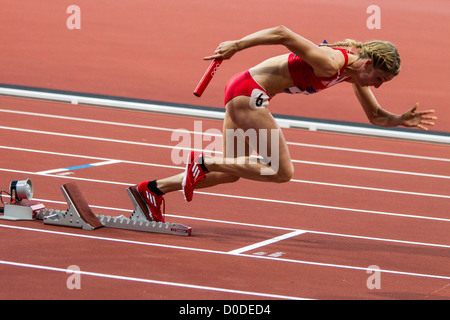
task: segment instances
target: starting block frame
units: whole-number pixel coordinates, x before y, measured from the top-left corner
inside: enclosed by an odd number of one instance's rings
[[[102,224],[106,227],[122,229],[138,231],[150,232],[184,236],[189,236],[191,233],[191,228],[186,226],[174,223],[167,223],[153,221],[132,219],[121,216],[116,217],[106,216],[97,216]]]
[[[86,230],[93,230],[101,227],[105,227],[145,232],[166,234],[184,236],[191,236],[191,227],[181,224],[165,222],[157,222],[150,219],[151,215],[148,207],[138,192],[136,186],[128,187],[127,192],[134,207],[133,212],[129,218],[122,216],[113,216],[97,215],[93,213],[75,182],[71,182],[62,186],[61,190],[65,198],[69,208],[65,211],[46,209],[38,210],[36,217],[38,219],[43,220],[44,224],[60,226],[80,228]]]

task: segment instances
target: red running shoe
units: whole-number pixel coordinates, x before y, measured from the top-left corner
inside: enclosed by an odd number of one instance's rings
[[[150,218],[157,222],[165,222],[165,217],[164,219],[165,211],[165,202],[162,194],[160,197],[148,189],[148,180],[140,183],[137,187],[138,192],[145,201],[149,209],[151,214]],[[163,207],[163,211],[161,213],[161,206]]]
[[[203,170],[198,161],[203,161],[203,153],[199,152],[191,151],[189,155],[188,155],[185,172],[185,175],[182,182],[182,187],[185,199],[189,203],[193,197],[193,193],[195,186],[205,179],[207,171]]]

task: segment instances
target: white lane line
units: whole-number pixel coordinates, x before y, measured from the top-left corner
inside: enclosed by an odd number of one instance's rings
[[[117,122],[100,120],[83,118],[65,116],[40,113],[29,112],[16,110],[0,109],[0,112],[16,114],[21,114],[29,116],[45,117],[72,121],[76,121],[109,125],[118,126],[138,128],[143,129],[165,131],[169,132],[174,131],[183,130],[183,132],[187,132],[195,134],[200,134],[219,137],[223,135],[210,132],[188,131],[181,129],[166,128],[160,127]],[[433,157],[386,152],[351,148],[340,147],[321,145],[292,142],[287,141],[288,146],[289,145],[305,147],[329,149],[330,150],[336,150],[350,152],[357,152],[364,153],[381,155],[385,156],[402,157],[427,160],[450,162],[450,159],[446,158]]]
[[[366,167],[346,165],[329,163],[318,162],[299,160],[292,159],[292,163],[299,163],[311,165],[326,166],[340,168],[360,170],[367,171],[371,171],[387,173],[398,174],[418,176],[425,177],[437,178],[446,179],[450,179],[450,176],[442,175],[430,174],[414,172],[402,171],[377,168]]]
[[[427,160],[435,161],[450,162],[450,158],[433,157],[416,155],[404,154],[388,152],[384,152],[371,150],[339,147],[322,145],[310,144],[294,142],[287,142],[287,144],[296,146],[322,149],[342,151],[348,152],[363,153],[379,155],[386,156],[399,157],[416,159]]]
[[[0,171],[18,173],[47,177],[65,179],[76,180],[81,181],[85,181],[97,183],[111,184],[115,185],[130,186],[137,184],[135,183],[126,183],[122,182],[110,181],[95,179],[84,178],[78,177],[74,177],[72,176],[70,177],[62,175],[56,175],[44,173],[39,173],[20,170],[15,170],[3,168],[0,168]]]
[[[241,248],[230,251],[228,252],[231,254],[240,254],[244,252],[248,251],[261,247],[277,242],[306,233],[306,231],[301,230],[297,230],[280,236],[257,243]]]
[[[315,204],[281,200],[260,198],[225,194],[211,193],[212,192],[195,191],[196,194],[201,194],[205,195],[246,200],[275,203],[298,206],[310,207],[324,209],[353,212],[358,213],[382,215],[417,219],[432,220],[437,221],[450,222],[450,219],[417,215],[371,210],[350,208]],[[94,179],[75,177],[69,177],[57,175],[45,174],[40,174],[33,172],[1,168],[0,171],[19,173],[30,175],[35,175],[48,177],[92,182],[118,185],[131,186],[137,183],[127,183]]]
[[[164,148],[169,149],[182,149],[180,150],[187,149],[182,147],[148,143],[131,141],[127,140],[113,139],[99,137],[87,136],[72,134],[60,133],[47,131],[26,129],[14,127],[14,128],[10,127],[0,126],[0,129],[5,130],[24,132],[38,134],[57,136],[72,138],[99,141],[115,143],[119,143],[126,144],[143,146],[152,147]],[[191,149],[197,151],[205,151],[200,149]]]
[[[105,278],[117,280],[129,281],[143,283],[178,287],[192,289],[220,292],[244,295],[257,296],[261,297],[281,299],[298,300],[307,300],[304,298],[273,294],[238,290],[216,287],[195,285],[184,283],[173,282],[156,280],[141,278],[108,274],[80,270],[75,272],[81,275]],[[32,264],[22,263],[10,261],[0,260],[0,264],[18,267],[37,269],[58,272],[68,273],[68,269]]]
[[[50,151],[38,150],[26,148],[21,148],[9,146],[0,146],[0,149],[12,150],[17,151],[36,153],[52,155],[58,156],[69,157],[89,159],[93,160],[114,161],[130,164],[159,167],[177,169],[184,170],[185,166],[181,167],[175,166],[148,163],[136,161],[123,160],[100,157],[91,156],[56,152]]]
[[[324,186],[328,186],[340,188],[346,188],[363,190],[370,191],[384,192],[393,193],[403,194],[417,196],[423,196],[441,198],[446,198],[450,199],[450,196],[446,195],[436,194],[421,193],[417,192],[405,191],[389,189],[359,186],[351,185],[338,184],[322,182],[302,180],[292,179],[290,180],[293,182],[308,184],[312,184]]]
[[[173,166],[133,161],[113,159],[81,155],[55,152],[39,150],[6,146],[0,146],[0,149],[12,150],[25,152],[29,152],[53,155],[60,156],[82,158],[86,159],[103,160],[105,164],[114,163],[121,163],[137,165],[160,167],[182,170],[186,168],[183,166]],[[351,185],[337,184],[322,182],[295,179],[291,179],[291,182],[310,184],[322,185],[327,186],[358,189],[362,190],[395,193],[411,195],[418,196],[422,196],[442,198],[450,198],[450,196],[438,194],[424,193],[409,191],[398,190],[378,188]],[[43,174],[49,174],[57,172],[68,171],[64,168],[62,169],[57,169],[38,172],[38,173]]]
[[[341,207],[324,205],[305,203],[289,201],[270,199],[242,196],[233,195],[221,194],[199,191],[195,191],[196,194],[201,194],[222,197],[249,200],[265,202],[277,203],[291,205],[317,208],[334,210],[341,211],[346,211],[360,213],[367,213],[380,215],[393,216],[408,218],[412,218],[439,221],[450,222],[450,219],[433,217],[422,216],[416,215],[387,212],[372,210],[347,208]]]
[[[173,146],[169,145],[158,144],[138,142],[126,140],[113,139],[97,137],[78,135],[36,130],[0,126],[0,129],[5,130],[17,131],[24,132],[65,137],[72,138],[106,142],[126,144],[168,149],[175,150],[186,150],[186,149],[216,154],[217,156],[223,153],[217,150],[197,149],[196,148],[192,149],[181,147],[178,145]],[[384,169],[367,167],[344,165],[338,164],[317,162],[291,159],[293,163],[298,163],[316,165],[361,170],[381,172],[396,174],[400,174],[418,176],[435,178],[450,179],[450,176],[423,173]]]
[[[255,259],[262,259],[274,261],[278,263],[282,262],[325,267],[364,271],[371,270],[371,268],[318,262],[301,260],[288,259],[266,256],[253,255],[247,254],[232,254],[227,252],[214,250],[185,247],[163,244],[145,242],[96,236],[92,236],[84,234],[67,233],[48,230],[27,228],[25,227],[17,227],[9,225],[0,225],[0,227],[7,228],[30,231],[39,232],[56,235],[60,235],[79,238],[83,238],[95,240],[116,242],[136,245],[140,245],[170,249],[190,251],[213,254],[227,255]],[[393,274],[420,277],[441,279],[450,280],[450,276],[446,275],[435,275],[418,273],[406,272],[394,270],[380,269],[380,272],[383,272]]]
[[[413,241],[394,239],[383,238],[336,233],[312,230],[302,230],[307,233],[330,236],[364,240],[403,244],[410,245],[432,247],[437,247],[450,249],[450,245],[433,243],[429,243]],[[300,229],[289,228],[277,226],[273,226],[249,223],[229,221],[215,219],[195,217],[193,216],[185,216],[173,214],[166,214],[166,216],[176,218],[215,223],[250,227],[286,231],[297,231]],[[131,214],[133,210],[129,209],[117,208],[90,204],[89,206],[92,208]],[[60,201],[44,199],[32,198],[36,201],[46,203],[61,204],[65,205],[66,201]],[[8,198],[8,195],[3,195],[4,198]]]

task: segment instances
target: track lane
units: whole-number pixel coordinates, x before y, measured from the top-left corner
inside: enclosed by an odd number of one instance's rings
[[[181,193],[172,194],[166,196],[169,206],[168,213],[181,212],[185,215],[190,215],[207,217],[222,217],[226,219],[233,218],[237,221],[251,222],[260,219],[261,215],[265,213],[265,220],[278,224],[281,223],[290,227],[302,228],[320,225],[322,228],[327,225],[331,226],[331,232],[335,228],[344,233],[358,233],[359,227],[366,225],[365,235],[378,236],[380,232],[384,234],[390,230],[402,230],[401,237],[404,233],[415,235],[408,240],[417,240],[417,234],[426,237],[437,237],[445,235],[447,229],[445,225],[440,227],[439,221],[428,221],[420,219],[402,217],[402,213],[397,213],[397,217],[389,216],[389,226],[384,223],[385,217],[382,212],[375,213],[337,211],[330,208],[325,208],[305,206],[292,206],[292,204],[274,203],[275,208],[280,208],[279,213],[273,214],[273,207],[265,208],[272,203],[262,202],[259,206],[257,199],[240,199],[241,195],[234,198],[233,202],[239,210],[231,212],[219,210],[228,204],[229,198],[221,196],[219,189],[218,197],[214,197],[217,207],[210,207],[208,200],[212,196],[203,196],[203,190],[196,197],[200,199],[188,207],[182,199]],[[129,205],[128,200],[124,193],[125,185],[119,182],[112,185],[95,182],[89,182],[92,176],[84,181],[77,181],[88,196],[88,200],[95,199],[95,205],[114,206],[125,208]],[[37,187],[45,185],[52,189],[56,199],[62,199],[59,190],[59,186],[74,177],[59,178],[55,177],[42,177],[43,182],[38,176],[34,180]],[[435,230],[431,236],[423,233],[424,229]],[[106,193],[117,195],[112,198],[101,196]],[[258,208],[257,214],[253,215],[253,208]],[[410,221],[407,226],[403,226],[406,220]],[[352,222],[359,221],[356,225]],[[107,212],[104,214],[112,214]]]
[[[271,294],[288,293],[298,293],[318,294],[317,298],[322,298],[317,289],[324,285],[324,280],[328,281],[328,285],[338,288],[339,283],[352,286],[357,281],[364,281],[366,272],[365,267],[332,264],[329,259],[326,263],[311,262],[305,259],[299,260],[292,260],[252,256],[251,262],[248,255],[236,255],[180,251],[176,249],[151,246],[147,249],[138,244],[112,243],[103,239],[104,234],[100,232],[94,237],[101,237],[97,239],[71,238],[69,242],[64,241],[64,237],[57,241],[63,253],[55,257],[52,247],[54,243],[54,236],[46,234],[37,246],[29,245],[27,249],[34,253],[27,256],[28,263],[43,265],[48,265],[51,260],[53,265],[62,268],[67,268],[66,264],[76,260],[82,269],[92,272],[96,269],[103,273],[116,274],[120,269],[120,275],[128,277],[140,277],[165,281],[202,285],[213,282],[216,286],[225,283],[234,290],[247,290],[251,284],[252,289],[270,290]],[[393,284],[398,285],[397,290],[403,291],[405,283],[408,284],[408,278],[414,278],[415,283],[425,283],[419,291],[426,295],[434,289],[437,283],[445,284],[446,278],[439,277],[434,280],[427,275],[406,273],[393,270],[384,269],[386,273],[382,275],[388,279],[389,287]],[[289,277],[285,280],[281,277],[267,277],[267,273],[276,274],[281,265],[284,272],[295,272],[296,278]],[[369,298],[372,291],[365,289],[360,285],[359,291],[347,296],[347,298],[364,297]],[[89,258],[90,254],[99,250],[105,253],[98,259]],[[320,279],[321,286],[308,287],[309,281]],[[214,278],[207,276],[197,277],[200,263],[202,270]],[[186,274],[177,272],[181,260],[185,270]],[[75,257],[71,251],[74,247],[82,248]],[[154,293],[148,292],[147,297],[158,298]],[[353,259],[353,265],[359,260],[356,255]],[[305,284],[303,274],[309,276]],[[108,229],[99,229],[104,232],[109,233]],[[26,250],[22,247],[20,251],[26,254]],[[210,262],[204,266],[204,259]],[[15,230],[17,235],[23,232]],[[216,265],[222,266],[218,271]],[[136,260],[136,254],[141,258]],[[333,297],[333,292],[327,294]],[[118,257],[117,251],[122,252]],[[209,267],[213,268],[208,272]]]
[[[405,211],[413,210],[413,212],[421,212],[427,209],[427,203],[423,202],[419,204],[414,202],[409,201],[408,197],[412,197],[409,195],[397,194],[400,200],[391,205],[391,203],[387,204],[389,207],[394,206],[395,208],[396,210],[400,209],[406,205]],[[76,140],[75,143],[70,144],[71,148],[76,148],[76,143],[79,143],[79,148],[84,150],[89,149],[93,150],[98,148],[95,147],[95,141],[91,141],[90,136],[83,136],[80,140],[80,137],[70,138]],[[316,197],[321,197],[321,194],[314,190],[325,186],[318,187],[317,185],[313,186],[310,185],[306,187],[302,186],[305,188],[300,187],[301,193],[306,193],[306,198],[308,199]],[[286,185],[279,186],[284,194],[288,195],[287,201],[294,201],[297,197],[297,193],[290,188],[286,188]],[[367,206],[362,208],[368,210],[368,209],[381,204],[386,205],[386,203],[375,197],[367,197],[361,196],[367,200],[373,201],[367,203]],[[331,206],[342,206],[343,204],[341,200],[345,202],[345,197],[332,197],[332,199],[328,199],[327,203]],[[164,152],[165,154],[165,159],[170,158],[173,154],[170,145],[166,145],[163,151],[157,153],[161,159]],[[388,175],[381,176],[377,175],[373,175],[370,181],[374,181],[376,179],[383,181],[390,181],[396,179],[388,178],[390,176]],[[114,147],[115,142],[106,142],[102,141],[103,148],[110,150],[115,148]],[[56,165],[50,166],[45,169],[39,170],[31,170],[37,172],[47,170],[55,169],[60,168],[64,168],[66,165]],[[363,190],[350,190],[343,188],[339,191],[343,194],[355,191],[356,194],[366,192]],[[45,140],[45,143],[52,141],[52,145],[57,145],[56,140],[51,136]],[[15,132],[15,139],[20,140],[20,135],[26,135],[26,132]],[[147,148],[151,148],[154,146],[136,144],[147,150],[148,154],[152,152]],[[431,207],[431,210],[437,210],[436,208],[440,206],[439,201],[441,200],[445,202],[445,198],[441,199],[436,199],[437,207]],[[136,151],[133,147],[137,145],[133,143],[126,146],[133,149],[134,150],[129,152],[133,153],[139,153],[139,151]],[[73,166],[87,164],[80,161],[77,161],[67,166]],[[321,168],[314,168],[314,170],[309,170],[314,177],[316,172],[321,172]],[[409,185],[414,184],[414,181],[419,181],[412,179],[407,182]],[[59,136],[60,140],[64,144],[66,144],[64,137]],[[385,208],[381,208],[375,207],[374,210],[386,210]],[[155,156],[155,161],[161,160],[161,164],[164,161]],[[334,172],[339,177],[339,170],[334,170]],[[108,172],[108,168],[103,168],[106,175]],[[119,172],[128,173],[128,170],[123,170]],[[86,141],[83,137],[90,138]],[[400,181],[406,181],[403,177]],[[377,192],[370,192],[373,194],[377,194]],[[111,143],[111,147],[106,146]],[[378,193],[380,196],[384,193]],[[182,161],[182,157],[178,160]],[[420,205],[426,206],[422,208]],[[434,183],[433,185],[435,188],[436,186]],[[445,215],[446,211],[442,214]],[[384,163],[390,163],[389,161]],[[149,176],[151,171],[149,170]],[[442,184],[438,186],[442,187]],[[439,195],[441,193],[435,193]],[[89,169],[84,169],[88,170],[89,173]],[[291,195],[291,198],[288,196]],[[436,167],[435,165],[432,167]],[[263,189],[264,191],[267,189]],[[399,207],[395,207],[397,205]],[[438,212],[438,216],[440,216]],[[404,200],[400,199],[403,198]],[[407,159],[409,161],[411,160]]]
[[[169,194],[166,198],[171,207],[170,212],[181,222],[192,225],[193,221],[182,217],[214,218],[245,223],[264,223],[281,229],[263,229],[240,225],[231,227],[227,225],[195,220],[194,238],[178,239],[162,235],[150,235],[119,230],[102,230],[106,234],[137,239],[150,238],[158,243],[167,244],[191,243],[201,239],[202,246],[213,249],[218,247],[230,251],[287,233],[282,228],[317,230],[364,236],[374,236],[431,243],[442,243],[448,233],[447,223],[418,219],[357,212],[343,212],[325,208],[266,202],[260,203],[256,200],[233,198],[233,207],[223,211],[230,203],[229,198],[220,195],[235,195],[298,202],[299,193],[310,201],[338,204],[353,204],[358,193],[364,199],[380,192],[376,191],[352,190],[290,182],[285,185],[270,185],[242,180],[235,185],[227,185],[198,191],[195,202],[187,207],[180,193]],[[268,260],[283,262],[283,272],[287,271],[284,264],[299,264],[291,261],[303,261],[316,263],[292,267],[292,272],[308,277],[308,285],[297,281],[289,285],[282,280],[268,284],[284,295],[301,292],[303,297],[321,298],[325,297],[352,297],[381,298],[363,286],[368,276],[364,271],[357,272],[359,280],[355,282],[355,273],[329,267],[334,280],[327,279],[329,287],[339,287],[344,283],[357,291],[349,295],[344,292],[326,292],[326,283],[321,280],[326,272],[317,263],[343,263],[353,261],[362,268],[366,268],[371,254],[381,264],[407,272],[422,271],[438,271],[446,260],[444,248],[416,250],[416,245],[400,244],[384,244],[367,240],[345,239],[311,233],[307,233],[261,248],[268,251],[289,251],[277,259]],[[125,163],[116,163],[107,166],[74,170],[72,177],[87,179],[79,182],[83,191],[88,195],[88,202],[96,205],[131,209],[122,184],[140,181],[144,171],[147,176],[164,175],[180,172],[180,168],[162,168]],[[170,149],[145,146],[101,142],[101,148],[95,141],[52,136],[44,141],[36,134],[22,133],[15,131],[17,146],[46,150],[50,144],[54,151],[65,153],[69,151],[73,154],[85,153],[92,157],[123,159],[150,163],[147,153],[152,149],[152,162],[163,164],[170,158]],[[28,152],[10,150],[0,163],[10,165],[20,158],[22,170],[32,172],[96,162],[96,160]],[[64,202],[58,186],[71,179],[59,178],[55,175],[45,176],[35,175],[33,181],[41,190],[36,194],[43,199],[59,199]],[[396,174],[381,174],[384,178],[376,179],[380,175],[352,169],[352,180],[369,181],[375,186],[386,184],[390,180],[395,180]],[[382,277],[400,286],[394,292],[394,287],[389,287],[390,297],[405,296],[410,284],[408,276],[387,274]],[[424,284],[418,295],[423,297],[445,286],[445,282],[420,279]],[[320,167],[296,163],[296,172],[314,177],[321,177],[324,170]],[[242,288],[240,281],[260,282],[257,277],[254,281],[244,272],[245,279],[230,280],[228,275],[220,273],[225,283]],[[394,199],[420,204],[422,197],[407,195],[395,195]],[[109,130],[108,125],[99,125],[100,133],[116,138],[123,130]],[[178,280],[172,273],[175,269],[169,268],[162,280]],[[6,179],[23,175],[10,172],[0,171],[0,175]],[[265,263],[257,263],[258,270],[277,270]],[[422,182],[424,177],[408,176],[409,184]],[[414,266],[399,263],[398,258],[405,262],[412,257],[418,261]],[[43,121],[41,127],[35,123],[26,125],[45,130],[51,124]],[[81,134],[86,131],[81,127],[72,127],[72,133]],[[435,189],[436,181],[446,180],[430,178],[430,191]],[[313,160],[323,160],[328,157],[318,152]],[[103,183],[112,174],[117,184]],[[368,252],[355,258],[354,251],[363,251],[366,247]],[[341,173],[336,175],[344,182],[349,173]],[[57,125],[68,128],[73,121],[63,122]],[[245,262],[237,262],[233,259],[235,268],[244,266]],[[333,172],[349,172],[351,169],[334,169]],[[441,207],[439,199],[432,199],[437,208]],[[98,272],[95,262],[89,271]],[[261,283],[255,286],[266,291],[266,287]],[[435,262],[431,268],[426,262],[431,259]],[[161,136],[167,142],[170,137],[166,133]],[[222,259],[214,260],[216,264],[224,265]],[[199,262],[207,259],[202,255],[198,255]],[[38,222],[24,222],[20,225],[30,225]],[[193,255],[183,260],[193,262]],[[308,137],[314,133],[300,131]],[[32,263],[46,265],[38,259]],[[215,207],[211,207],[210,200],[214,199]],[[173,127],[175,117],[169,117]],[[295,146],[291,149],[311,149]],[[192,118],[182,124],[192,123]],[[378,155],[379,159],[391,157]],[[65,209],[63,204],[53,204]],[[374,210],[369,202],[366,207]],[[142,273],[142,267],[138,265],[138,271]],[[158,250],[151,255],[159,256]],[[71,230],[75,235],[81,231]],[[434,230],[431,235],[425,230]],[[242,255],[238,260],[243,259],[248,257]],[[95,124],[89,130],[95,131]],[[384,209],[394,207],[388,204]],[[295,155],[301,157],[303,151]],[[97,178],[97,183],[89,181]],[[105,193],[115,197],[105,197]],[[145,114],[149,119],[153,115]],[[14,141],[6,137],[5,141]],[[236,186],[240,191],[236,195]],[[436,291],[445,295],[445,291]],[[441,249],[444,255],[439,256]],[[382,164],[390,165],[389,161]],[[323,178],[328,180],[326,173]]]

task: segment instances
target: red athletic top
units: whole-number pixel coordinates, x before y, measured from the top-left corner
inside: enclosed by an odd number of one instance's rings
[[[330,77],[319,77],[314,74],[314,69],[301,58],[293,53],[290,54],[288,60],[288,67],[295,86],[284,90],[287,92],[293,94],[301,93],[309,95],[315,93],[351,78],[352,77],[341,77],[341,75],[348,63],[348,52],[344,49],[334,48],[332,49],[341,51],[345,59],[345,63],[338,73]]]

